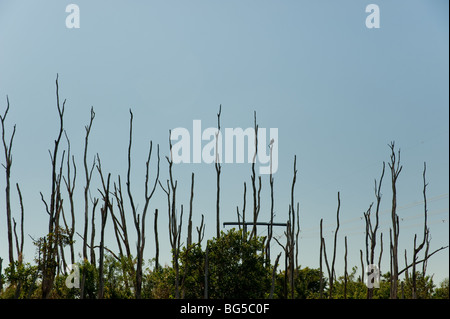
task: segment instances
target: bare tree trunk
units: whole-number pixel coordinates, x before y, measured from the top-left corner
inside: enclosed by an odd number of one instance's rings
[[[127,258],[131,261],[132,256],[129,241],[128,232],[125,213],[124,203],[121,184],[121,179],[119,174],[118,179],[118,186],[114,182],[114,195],[116,199],[117,203],[117,208],[119,209],[120,219],[121,220],[117,219],[116,222],[118,226],[118,230],[117,232],[121,241],[123,242],[125,249]],[[118,246],[121,247],[121,245]]]
[[[329,291],[330,291],[329,295],[329,299],[332,299],[333,290],[334,286],[335,270],[335,264],[336,254],[337,240],[338,232],[340,225],[339,221],[340,203],[340,194],[338,191],[338,197],[337,218],[337,222],[336,229],[334,235],[333,256],[331,265],[331,269],[329,265],[325,247],[325,241],[323,237],[322,238],[324,255],[327,268],[329,276],[329,287],[330,285]]]
[[[220,104],[219,111],[217,114],[218,123],[217,130],[215,137],[216,137],[215,152],[215,158],[216,180],[216,228],[217,238],[221,237],[220,236],[220,182],[221,166],[220,161],[221,163],[221,159],[219,158],[218,145],[220,130],[220,120],[221,110],[221,106]]]
[[[104,204],[101,210],[101,227],[99,259],[99,282],[98,295],[98,299],[104,299],[104,278],[103,274],[104,262],[104,248],[105,250],[104,241],[104,234],[108,213],[108,209],[110,209],[111,205],[109,197],[110,193],[109,189],[110,187],[110,178],[111,174],[109,173],[107,178],[106,185],[103,177],[100,160],[98,160],[97,168],[100,175],[103,188],[103,192],[100,192],[102,196]]]
[[[294,156],[294,164],[293,177],[291,189],[291,198],[290,211],[291,215],[290,220],[291,218],[290,243],[290,252],[289,256],[290,262],[290,275],[291,295],[291,299],[294,299],[294,295],[295,267],[294,253],[296,245],[296,241],[294,236],[295,232],[296,222],[295,218],[294,193],[297,173],[296,164],[296,156]]]
[[[74,241],[73,239],[75,231],[75,210],[73,196],[75,188],[76,180],[76,166],[74,156],[70,157],[71,153],[70,152],[70,142],[66,133],[64,131],[68,146],[67,167],[67,180],[63,175],[63,177],[69,197],[70,208],[71,216],[71,225],[72,226],[68,227],[64,213],[63,215],[63,219],[69,240],[70,253],[71,259],[71,264],[75,263]],[[74,171],[73,179],[71,179],[70,160],[71,158]]]
[[[2,138],[4,149],[5,159],[6,163],[1,165],[5,168],[6,176],[6,189],[5,187],[6,202],[7,231],[8,244],[9,262],[12,267],[14,267],[13,237],[12,224],[11,210],[10,191],[10,177],[12,161],[12,154],[11,156],[12,145],[16,129],[16,126],[14,125],[12,134],[9,142],[6,141],[5,124],[5,120],[7,116],[9,109],[9,99],[7,95],[7,106],[4,115],[0,117],[2,128]]]
[[[381,274],[381,263],[383,251],[383,233],[381,233],[380,238],[380,252],[378,264],[378,270],[381,277],[382,272]]]
[[[344,262],[344,299],[347,299],[347,283],[348,279],[347,264],[347,255],[348,251],[347,246],[347,236],[345,236],[345,245]]]
[[[149,203],[156,189],[159,177],[159,166],[160,162],[159,149],[159,144],[157,148],[158,158],[157,173],[151,192],[149,189],[149,169],[152,151],[152,142],[151,140],[146,164],[145,187],[145,202],[141,218],[137,212],[131,190],[131,183],[130,179],[131,169],[131,157],[132,135],[132,130],[133,114],[130,108],[130,132],[129,136],[128,159],[127,184],[127,191],[131,206],[137,235],[137,253],[136,278],[135,295],[136,299],[141,299],[143,254],[145,243],[145,220]]]
[[[85,136],[84,153],[83,159],[85,176],[84,199],[85,206],[84,213],[85,220],[84,221],[83,244],[83,257],[86,261],[88,257],[87,249],[88,225],[89,223],[88,219],[89,211],[89,202],[88,197],[90,184],[93,170],[95,166],[95,157],[92,165],[90,169],[88,168],[87,161],[87,153],[89,137],[91,130],[94,118],[95,118],[95,113],[93,107],[91,107],[90,114],[90,120],[89,124],[85,126],[86,134]]]
[[[95,213],[96,207],[98,204],[99,200],[98,198],[94,198],[92,210],[91,227],[91,232],[90,251],[90,262],[95,268],[96,263],[96,259],[94,247],[95,237]]]
[[[200,227],[196,227],[196,228],[198,235],[198,244],[201,245],[201,243],[204,237],[205,228],[204,221],[204,216],[202,213],[202,217]]]
[[[191,176],[191,190],[190,201],[189,212],[188,227],[187,246],[188,248],[192,243],[192,215],[193,207],[194,187],[194,173],[192,173]]]
[[[173,160],[172,153],[171,131],[169,131],[169,138],[170,158],[166,156],[166,159],[169,165],[169,180],[167,180],[167,188],[166,190],[159,181],[160,186],[167,195],[168,203],[169,231],[169,236],[170,242],[172,249],[172,258],[173,266],[175,270],[175,298],[178,299],[180,298],[179,284],[179,266],[178,262],[180,249],[180,242],[181,232],[183,213],[183,205],[181,205],[181,211],[179,225],[178,222],[176,207],[176,195],[177,181],[174,181],[172,171]]]
[[[372,227],[371,214],[371,210],[373,203],[370,206],[368,210],[364,215],[366,226],[366,259],[367,265],[374,265],[375,261],[375,252],[377,231],[379,227],[379,211],[381,200],[381,186],[385,171],[385,162],[383,162],[383,167],[382,172],[379,183],[375,180],[375,185],[374,190],[377,203],[376,208],[375,219],[376,217],[375,227]],[[373,287],[367,289],[367,299],[372,299],[373,295]],[[369,238],[370,240],[370,256],[369,253]],[[378,264],[380,264],[381,256],[380,252],[380,259]]]
[[[60,141],[64,130],[63,122],[63,118],[66,100],[63,101],[62,107],[60,106],[59,95],[58,74],[56,80],[56,90],[57,106],[60,123],[59,131],[57,139],[55,140],[53,153],[50,152],[52,167],[51,193],[50,198],[50,208],[45,201],[41,192],[41,198],[46,207],[47,214],[49,215],[48,232],[48,242],[44,245],[45,252],[42,267],[42,296],[45,300],[48,298],[52,289],[56,270],[58,266],[55,259],[57,255],[57,249],[59,214],[61,210],[62,201],[59,187],[61,178],[61,174],[57,175],[57,160]],[[64,159],[64,152],[62,157]]]
[[[269,177],[270,191],[271,197],[270,218],[270,225],[268,229],[268,237],[266,249],[266,256],[268,263],[269,265],[271,261],[270,258],[270,248],[271,240],[273,236],[273,230],[274,210],[274,195],[273,191],[274,181],[272,171],[272,159],[273,143],[269,144],[270,150],[270,173]]]
[[[88,262],[87,242],[88,238],[88,227],[89,221],[88,217],[89,213],[89,203],[88,198],[90,183],[92,177],[92,173],[95,166],[95,157],[92,165],[90,169],[88,168],[87,161],[87,153],[89,137],[95,115],[93,107],[91,107],[90,114],[90,120],[89,124],[85,126],[85,132],[86,130],[85,138],[83,158],[84,170],[85,175],[84,198],[84,222],[83,241],[82,250],[84,262]],[[80,298],[83,299],[85,298],[85,289],[84,289],[86,277],[86,272],[84,268],[83,269],[81,282],[80,289]],[[93,227],[91,237],[95,237],[95,230]],[[94,214],[92,217],[92,226],[94,226]],[[91,253],[91,262],[93,255],[93,247]],[[93,246],[93,242],[90,243],[92,248]],[[95,263],[95,256],[93,259]]]
[[[364,282],[365,275],[365,271],[363,257],[363,252],[364,251],[360,250],[360,254],[361,270],[361,282]]]
[[[257,228],[256,224],[258,219],[260,208],[260,200],[261,182],[261,178],[259,175],[259,187],[257,191],[256,186],[256,181],[255,164],[258,151],[258,127],[256,120],[256,110],[254,113],[254,126],[255,140],[254,138],[255,144],[255,150],[252,162],[252,173],[251,177],[253,194],[253,226],[251,234],[250,239],[257,236]]]
[[[247,190],[246,186],[246,182],[244,182],[243,202],[242,213],[243,232],[243,237],[245,241],[247,237],[247,233],[246,216],[246,194]]]
[[[416,243],[417,235],[414,236],[414,244],[412,274],[412,298],[415,299],[417,298],[417,288],[416,264],[417,256],[424,246],[428,241],[429,232],[429,228],[427,226],[427,205],[426,188],[428,184],[426,182],[426,164],[424,161],[423,178],[423,186],[424,208],[424,231],[422,244],[421,242],[417,248]]]
[[[399,218],[396,212],[397,204],[397,200],[396,183],[399,175],[402,169],[402,166],[400,166],[400,150],[398,150],[398,159],[396,158],[394,141],[389,146],[391,150],[391,155],[390,157],[391,161],[389,164],[391,171],[392,197],[392,206],[391,215],[392,225],[391,248],[391,265],[392,271],[390,298],[395,299],[397,298],[398,286],[398,249],[399,227]]]
[[[284,233],[286,237],[286,245],[282,245],[276,237],[274,237],[275,240],[278,244],[283,250],[285,255],[285,271],[284,275],[283,294],[283,298],[287,299],[288,297],[288,290],[287,286],[288,278],[288,267],[289,257],[290,251],[289,253],[290,246],[290,241],[291,243],[290,237],[291,233],[290,222],[288,219],[286,230]]]
[[[320,222],[320,252],[319,256],[320,274],[320,281],[319,298],[322,299],[323,297],[324,282],[323,281],[323,263],[322,265],[324,249],[323,248],[324,244],[323,233],[323,219],[321,219]]]
[[[269,299],[273,299],[274,290],[275,286],[275,281],[276,271],[279,263],[279,259],[280,259],[282,253],[279,253],[275,261],[272,273],[272,279],[271,288],[270,292]]]
[[[24,208],[22,196],[20,188],[18,183],[16,183],[16,186],[19,198],[19,201],[21,209],[21,220],[20,222],[21,228],[20,245],[18,244],[17,235],[16,233],[16,243],[18,255],[18,263],[20,266],[23,262],[23,257],[24,237]]]
[[[18,192],[21,209],[21,236],[20,245],[19,243],[18,236],[16,230],[16,222],[14,218],[13,219],[14,229],[14,233],[16,244],[16,248],[18,256],[17,262],[19,267],[23,264],[23,255],[24,235],[24,231],[23,227],[24,223],[24,210],[22,197],[18,182],[16,184],[17,190]],[[18,299],[20,297],[20,293],[22,285],[22,281],[20,278],[17,283],[15,295],[15,299]],[[0,269],[0,273],[1,275],[1,271]],[[0,290],[1,292],[1,287]]]
[[[155,270],[159,270],[159,248],[158,229],[157,225],[158,215],[158,209],[155,209],[154,220],[154,224],[155,242],[156,249],[155,258]]]

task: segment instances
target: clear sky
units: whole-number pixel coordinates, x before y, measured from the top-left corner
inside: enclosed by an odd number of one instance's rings
[[[49,198],[51,177],[49,151],[59,130],[55,94],[55,77],[59,72],[60,98],[66,98],[65,128],[70,139],[78,170],[76,190],[76,231],[82,232],[84,178],[82,161],[85,126],[89,120],[91,105],[96,111],[89,148],[90,162],[98,152],[105,172],[111,172],[114,181],[126,179],[129,120],[129,108],[134,112],[133,170],[132,181],[136,201],[143,207],[143,187],[147,149],[150,140],[161,147],[161,181],[167,180],[168,131],[179,126],[192,131],[192,120],[200,119],[204,128],[216,126],[218,107],[222,105],[222,128],[252,127],[254,110],[261,128],[279,128],[279,166],[275,178],[275,221],[287,221],[294,154],[298,171],[295,198],[300,204],[300,265],[319,267],[319,220],[323,218],[328,250],[331,254],[338,190],[341,198],[341,226],[338,239],[337,273],[343,275],[343,238],[348,235],[349,265],[360,265],[359,250],[364,248],[364,212],[374,200],[373,181],[379,179],[383,161],[389,162],[389,142],[394,141],[401,150],[402,171],[398,181],[398,214],[400,218],[400,268],[404,263],[403,255],[405,248],[411,261],[414,233],[421,239],[423,230],[422,163],[427,162],[429,225],[432,237],[431,250],[448,245],[449,231],[449,83],[448,0],[419,1],[236,1],[197,0],[181,1],[18,1],[0,0],[0,113],[5,111],[7,94],[11,105],[6,124],[8,137],[16,123],[11,184],[20,183],[25,207],[25,260],[32,261],[35,249],[28,234],[35,238],[45,235],[48,219],[39,192]],[[200,225],[201,213],[205,215],[207,240],[215,235],[215,167],[205,163],[174,165],[174,176],[179,182],[177,203],[189,206],[190,173],[195,171],[194,226]],[[247,212],[251,211],[250,164],[223,164],[221,183],[221,221],[236,221],[236,205],[242,206],[243,183],[247,182]],[[170,263],[165,194],[159,187],[151,203],[147,221],[146,260],[154,257],[153,210],[159,208],[161,217],[159,222],[162,263]],[[385,238],[382,271],[389,271],[388,245],[391,197],[390,174],[387,169],[382,189],[381,228]],[[448,249],[430,258],[428,270],[438,282],[449,275]],[[0,197],[0,256],[7,261],[5,198]],[[372,2],[380,7],[380,28],[367,29],[365,8]],[[66,5],[76,3],[80,9],[80,29],[66,28]],[[263,175],[261,221],[269,221],[270,202],[268,176]],[[110,221],[107,225],[107,246],[117,249]],[[18,195],[12,187],[13,217],[19,218]],[[98,197],[99,177],[94,173],[92,195]],[[129,233],[135,233],[130,215]],[[0,188],[6,187],[3,170]],[[275,229],[276,235],[283,235],[283,229]],[[187,227],[182,228],[185,242]],[[81,240],[76,236],[79,253]],[[274,252],[280,248],[273,242]]]

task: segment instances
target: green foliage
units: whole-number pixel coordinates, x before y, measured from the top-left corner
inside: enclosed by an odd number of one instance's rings
[[[209,254],[208,258],[209,262],[209,289],[208,294],[210,298],[263,298],[270,289],[271,276],[270,267],[266,267],[265,262],[263,239],[258,237],[250,239],[243,235],[242,231],[237,231],[234,228],[227,233],[222,232],[221,237],[208,241]]]
[[[173,268],[166,266],[164,267],[159,267],[155,270],[151,270],[147,268],[143,275],[142,296],[143,298],[152,299],[173,299],[175,290],[174,284],[175,280],[175,272]]]
[[[300,267],[294,271],[294,299],[318,299],[320,296],[320,279],[321,275],[319,269],[313,269],[308,267],[302,268]],[[289,276],[285,276],[285,272],[284,270],[277,273],[275,278],[274,297],[272,298],[279,299],[284,299],[291,298],[291,293],[290,289]],[[324,292],[326,287],[327,282],[326,278],[323,278]]]
[[[434,288],[435,287],[432,279],[429,275],[424,277],[422,273],[416,271],[416,293],[417,299],[430,299]],[[402,293],[406,299],[412,298],[413,285],[412,282],[412,273],[401,283],[403,284]]]
[[[345,284],[345,277],[343,276],[339,277],[337,281],[335,281],[332,295],[333,299],[345,299],[343,298],[352,299],[365,299],[367,296],[367,288],[365,283],[361,282],[361,278],[355,279],[356,275],[357,267],[353,267],[351,273],[347,277],[347,281]]]
[[[5,291],[1,294],[1,298],[9,299],[12,298],[18,298],[22,299],[31,297],[37,289],[36,279],[38,278],[38,266],[33,266],[29,263],[20,263],[16,260],[13,266],[11,263],[5,270],[4,279],[8,285]]]
[[[321,274],[319,269],[312,269],[307,267],[302,269],[298,269],[294,275],[294,298],[303,299],[310,299],[318,297],[320,293],[320,280]]]
[[[180,266],[181,288],[181,294],[184,298],[191,299],[200,299],[204,297],[204,285],[205,263],[205,258],[206,254],[201,248],[199,244],[194,244],[188,247],[183,247],[183,248],[180,254]]]
[[[96,267],[92,264],[85,260],[82,264],[78,265],[80,266],[80,280],[83,281],[84,279],[84,290],[85,298],[90,299],[94,299],[97,297],[98,287],[98,271]]]
[[[273,266],[267,263],[264,253],[264,238],[257,237],[250,240],[241,231],[233,230],[222,232],[220,238],[214,238],[208,242],[208,297],[221,299],[234,298],[250,299],[255,298],[268,298],[271,286]],[[203,299],[205,292],[205,269],[206,251],[198,243],[182,248],[179,255],[180,297],[188,299]],[[107,253],[104,260],[104,297],[110,299],[123,299],[134,298],[136,259],[123,256],[119,259]],[[0,298],[40,298],[41,273],[39,267],[26,263],[15,263],[6,267],[2,275],[3,289],[0,293]],[[175,270],[172,266],[153,267],[150,260],[143,269],[142,286],[142,298],[151,299],[170,299],[175,297]],[[318,268],[300,267],[294,271],[294,299],[320,299],[320,280],[323,275]],[[333,299],[367,299],[367,287],[357,275],[359,267],[353,267],[346,280],[342,275],[335,280],[333,291]],[[449,281],[447,277],[436,289],[432,277],[416,272],[417,299],[449,299]],[[79,264],[80,280],[84,282],[84,294],[87,299],[97,299],[99,278],[97,267],[86,260]],[[67,288],[66,283],[67,274],[60,274],[55,277],[50,298],[67,299],[81,299],[81,288]],[[281,267],[275,275],[274,298],[291,298],[289,278]],[[373,299],[388,299],[390,295],[389,273],[384,273],[381,279],[379,288],[373,289]],[[412,279],[410,274],[408,278],[402,278],[398,284],[398,298],[412,298]],[[327,299],[329,295],[328,279],[323,277],[323,289],[322,298]],[[43,248],[49,237],[41,240],[38,247]]]
[[[58,274],[55,278],[54,289],[52,290],[52,294],[50,298],[55,299],[79,299],[80,297],[80,289],[74,288],[69,288],[67,287],[65,282],[68,276],[69,275],[63,274],[59,275]]]
[[[440,287],[435,289],[433,294],[432,298],[437,299],[449,299],[449,278],[446,278],[441,282]]]
[[[114,257],[106,253],[104,263],[104,298],[109,299],[129,299],[135,296],[131,288],[135,286],[134,265],[134,260],[123,255],[119,261]]]

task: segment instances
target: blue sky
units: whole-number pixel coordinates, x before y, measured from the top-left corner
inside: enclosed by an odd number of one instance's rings
[[[337,272],[343,274],[343,243],[345,234],[349,240],[349,265],[359,265],[359,250],[364,248],[363,213],[374,200],[373,179],[379,179],[383,161],[389,162],[389,142],[394,141],[401,150],[403,169],[398,181],[398,199],[400,222],[400,251],[408,250],[410,261],[414,235],[422,236],[422,168],[426,160],[432,250],[448,244],[449,140],[448,1],[204,1],[73,1],[80,7],[80,29],[67,29],[65,23],[67,1],[1,1],[0,6],[0,109],[3,114],[8,94],[11,106],[7,121],[7,133],[16,124],[11,182],[20,184],[25,204],[25,234],[37,237],[44,235],[48,218],[38,192],[50,196],[51,168],[48,152],[59,129],[55,99],[55,77],[59,72],[60,98],[67,98],[65,124],[79,171],[76,190],[77,232],[82,230],[84,178],[81,173],[84,135],[91,105],[96,111],[89,148],[89,158],[99,153],[104,171],[111,172],[114,179],[126,176],[129,121],[129,108],[134,111],[133,171],[132,180],[135,197],[142,207],[146,155],[149,141],[160,144],[162,160],[168,153],[168,131],[179,126],[192,130],[192,120],[201,119],[203,128],[215,126],[217,109],[222,105],[221,127],[252,127],[255,109],[260,127],[279,129],[279,167],[275,177],[275,218],[279,223],[287,220],[294,154],[297,158],[296,201],[300,202],[300,265],[318,268],[319,222],[323,217],[329,248],[332,243],[338,191],[341,197],[341,227],[338,245]],[[195,173],[194,226],[205,214],[207,239],[215,235],[215,165],[199,164],[179,164],[173,168],[179,183],[177,202],[188,208],[191,171]],[[236,221],[236,205],[242,206],[243,183],[247,182],[249,191],[251,170],[249,164],[224,164],[222,170],[221,221]],[[155,208],[160,209],[159,229],[163,263],[170,263],[165,193],[158,189],[150,205],[145,259],[154,258],[153,221],[152,214]],[[388,252],[389,212],[391,203],[390,174],[386,171],[383,187],[381,225],[384,236],[384,251]],[[430,259],[428,270],[438,282],[448,276],[448,249]],[[365,8],[370,2],[379,5],[381,29],[367,29]],[[268,176],[263,176],[261,220],[268,220],[270,205]],[[2,212],[0,222],[0,257],[7,259],[6,218]],[[25,259],[31,262],[35,251],[30,239],[26,236]],[[12,192],[13,216],[19,219],[18,195]],[[168,179],[167,162],[161,160],[161,181]],[[94,173],[92,195],[98,197],[99,177]],[[114,235],[110,231],[106,242],[112,249],[116,249]],[[383,258],[382,271],[390,269],[386,252]],[[251,192],[247,192],[247,209],[251,211]],[[5,198],[0,196],[0,211],[4,212]],[[5,187],[4,176],[0,181],[0,188]]]

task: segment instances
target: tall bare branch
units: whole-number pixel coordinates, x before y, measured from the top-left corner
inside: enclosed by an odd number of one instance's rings
[[[8,246],[9,260],[10,264],[14,266],[13,238],[12,231],[11,207],[10,192],[10,178],[12,162],[12,156],[11,154],[13,141],[16,130],[16,126],[14,125],[12,133],[8,143],[5,131],[5,122],[9,109],[10,105],[8,95],[7,98],[7,107],[2,117],[0,114],[0,118],[2,127],[2,139],[4,150],[5,160],[5,164],[1,164],[5,168],[6,186],[5,190],[6,200],[6,207],[7,229]]]

